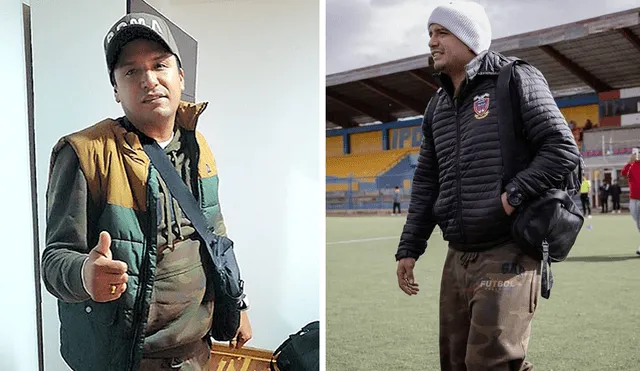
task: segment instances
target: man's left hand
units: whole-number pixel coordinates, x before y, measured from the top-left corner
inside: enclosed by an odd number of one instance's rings
[[[245,343],[252,339],[252,330],[248,315],[246,311],[241,312],[240,325],[237,333],[235,339],[231,340],[229,344],[231,348],[239,349],[243,347]]]
[[[508,203],[507,198],[507,194],[505,191],[501,196],[501,198],[504,210],[506,214],[510,216],[515,210],[515,208]]]

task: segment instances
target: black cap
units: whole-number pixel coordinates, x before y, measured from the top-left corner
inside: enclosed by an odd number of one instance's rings
[[[141,38],[157,42],[164,46],[167,50],[175,55],[180,63],[180,58],[177,45],[173,36],[167,24],[162,18],[146,13],[131,13],[126,15],[119,20],[111,27],[104,40],[104,46],[108,71],[111,74],[115,65],[124,46],[129,42]]]

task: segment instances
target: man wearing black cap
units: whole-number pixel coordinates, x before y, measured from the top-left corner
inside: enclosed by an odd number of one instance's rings
[[[160,145],[199,203],[210,226],[218,235],[227,235],[218,199],[218,177],[213,155],[205,139],[196,129],[198,120],[208,103],[191,104],[180,100],[184,85],[184,75],[177,46],[166,23],[160,18],[149,14],[135,13],[123,17],[107,33],[104,43],[108,71],[116,101],[121,104],[125,115],[115,120],[107,119],[81,131],[63,137],[53,149],[47,197],[47,221],[46,246],[43,256],[43,278],[47,290],[58,298],[61,327],[60,339],[62,357],[74,370],[209,370],[210,346],[209,331],[212,323],[213,293],[207,284],[207,268],[197,234],[142,148],[141,143],[154,140]],[[230,345],[240,349],[252,336],[247,314],[243,310],[237,335]]]

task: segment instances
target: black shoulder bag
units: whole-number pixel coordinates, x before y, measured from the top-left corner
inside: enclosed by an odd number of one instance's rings
[[[154,139],[148,143],[143,144],[144,150],[147,154],[167,185],[170,192],[177,201],[197,232],[205,243],[209,258],[208,264],[213,268],[207,271],[213,272],[213,278],[208,274],[207,281],[213,282],[214,290],[214,304],[213,323],[209,335],[219,341],[228,341],[234,338],[239,328],[241,312],[241,304],[244,297],[244,283],[240,276],[240,272],[233,248],[233,241],[226,237],[217,235],[209,228],[205,218],[195,199],[162,149]]]
[[[542,261],[541,284],[541,295],[548,300],[553,284],[553,276],[551,272],[551,262],[560,262],[566,259],[584,223],[584,217],[569,194],[580,188],[581,174],[583,167],[583,161],[581,157],[578,167],[564,178],[563,183],[539,196],[526,201],[517,209],[512,226],[512,236],[521,248],[530,255]],[[533,152],[527,143],[520,111],[519,95],[511,87],[513,68],[515,64],[528,64],[524,60],[517,59],[501,68],[496,85],[499,134],[503,160],[503,187],[518,173],[525,168],[533,157]]]

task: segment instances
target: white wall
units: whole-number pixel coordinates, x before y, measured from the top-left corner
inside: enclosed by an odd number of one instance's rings
[[[210,105],[201,119],[199,128],[207,138],[215,154],[221,181],[221,204],[230,236],[236,243],[238,257],[252,306],[250,313],[255,337],[247,346],[272,349],[307,322],[320,318],[320,268],[324,239],[324,157],[320,152],[324,139],[319,116],[320,88],[318,40],[318,0],[251,0],[245,1],[176,6],[176,2],[149,2],[198,40],[199,53],[197,99],[209,101]],[[101,46],[104,33],[125,11],[125,1],[88,2],[81,0],[34,1],[32,7],[39,202],[41,241],[44,241],[45,196],[50,150],[59,137],[107,117],[118,117],[123,113],[113,100]],[[59,355],[57,309],[54,298],[44,291],[45,362],[47,371],[66,369]]]
[[[90,125],[106,117],[119,117],[122,111],[114,101],[102,47],[102,42],[108,28],[127,11],[125,0],[108,1],[56,0],[52,1],[32,1],[32,35],[37,171],[39,220],[41,253],[44,248],[46,220],[46,192],[50,151],[60,136]],[[42,284],[44,363],[46,371],[70,370],[60,355],[59,344],[59,323],[56,299],[48,293]]]
[[[2,125],[4,141],[3,152],[11,155],[0,163],[0,171],[4,176],[4,181],[0,182],[0,209],[4,211],[0,219],[0,233],[4,238],[4,243],[0,244],[0,255],[3,259],[2,270],[3,279],[0,288],[2,299],[0,307],[0,370],[32,371],[38,369],[34,267],[33,228],[31,210],[30,174],[28,136],[25,64],[22,13],[22,4],[20,0],[2,0],[0,4],[0,33],[2,37],[0,44],[0,80],[2,84],[0,91],[0,102],[2,102],[3,121]]]

